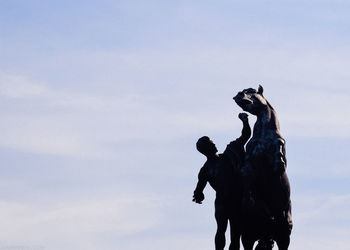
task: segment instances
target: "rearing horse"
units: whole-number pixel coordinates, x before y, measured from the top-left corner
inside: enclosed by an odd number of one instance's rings
[[[287,250],[289,246],[291,232],[292,228],[290,190],[290,186],[286,171],[285,141],[280,132],[279,123],[275,111],[263,95],[263,88],[259,85],[258,91],[252,88],[245,89],[237,94],[233,99],[244,110],[256,116],[257,120],[254,126],[253,135],[246,147],[246,160],[241,172],[245,187],[244,201],[243,208],[245,212],[244,227],[242,237],[242,242],[245,250],[252,250],[255,240],[269,240],[273,239],[277,243],[279,250]],[[258,249],[272,249],[272,246],[267,246],[263,248]]]

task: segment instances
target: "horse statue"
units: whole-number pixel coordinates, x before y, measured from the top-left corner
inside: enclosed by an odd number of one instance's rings
[[[259,239],[259,243],[256,249],[272,249],[275,241],[279,250],[287,250],[289,246],[292,227],[291,211],[290,186],[286,171],[286,164],[285,141],[280,132],[279,124],[275,110],[263,96],[263,88],[259,85],[258,91],[252,88],[245,89],[239,92],[233,99],[243,110],[256,116],[257,120],[254,126],[252,138],[248,142],[246,146],[246,155],[245,162],[241,170],[244,188],[242,207],[243,213],[243,223],[242,242],[245,250],[252,250],[255,242]],[[272,242],[263,246],[260,242],[268,242]]]

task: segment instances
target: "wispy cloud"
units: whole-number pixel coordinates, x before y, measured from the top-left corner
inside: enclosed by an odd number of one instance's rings
[[[1,237],[13,245],[27,244],[44,246],[47,249],[60,249],[64,246],[70,249],[84,247],[91,249],[109,249],[103,247],[103,237],[113,234],[116,237],[124,237],[131,234],[136,234],[153,228],[158,225],[160,220],[158,204],[155,199],[146,194],[142,196],[124,197],[115,197],[111,199],[95,199],[79,201],[61,201],[61,203],[48,204],[42,203],[35,204],[29,203],[13,203],[1,201],[0,206],[0,210],[4,218],[2,226],[4,233]]]
[[[100,85],[98,93],[91,92],[89,88],[80,93],[69,88],[60,88],[59,85],[25,77],[1,74],[0,92],[3,98],[13,100],[11,104],[15,112],[3,116],[5,121],[2,127],[7,132],[2,144],[6,146],[33,149],[32,152],[54,152],[56,147],[57,154],[94,154],[105,153],[110,150],[101,146],[105,141],[120,141],[140,139],[163,139],[203,133],[229,133],[232,129],[240,131],[240,124],[235,117],[240,110],[233,102],[231,98],[238,90],[261,83],[265,88],[265,95],[277,109],[281,122],[282,130],[286,136],[350,137],[348,128],[350,121],[345,115],[349,100],[346,80],[349,76],[344,52],[291,47],[280,47],[272,49],[244,49],[209,47],[200,47],[190,51],[148,50],[133,52],[89,52],[72,54],[65,60],[63,56],[58,64],[63,72],[73,68],[78,72],[95,69],[99,75],[110,75]],[[83,82],[77,82],[76,86],[83,86]],[[35,142],[32,138],[42,138]]]
[[[292,243],[293,249],[307,248],[310,249],[329,249],[346,248],[347,244],[347,240],[346,236],[348,231],[348,224],[350,220],[350,214],[347,208],[350,204],[350,197],[348,194],[344,195],[324,194],[313,194],[311,195],[299,195],[294,198],[294,226]]]

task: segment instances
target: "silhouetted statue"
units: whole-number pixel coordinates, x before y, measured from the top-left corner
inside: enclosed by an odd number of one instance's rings
[[[244,165],[241,171],[244,188],[243,201],[243,206],[245,213],[243,225],[242,242],[245,250],[252,250],[255,240],[261,240],[256,249],[272,249],[273,243],[271,239],[275,240],[278,246],[279,250],[288,250],[292,226],[290,192],[290,186],[286,171],[286,166],[285,141],[280,132],[279,123],[275,111],[263,95],[263,89],[260,85],[257,91],[251,88],[245,89],[237,94],[234,98],[235,102],[245,111],[257,116],[257,120],[254,126],[253,135],[246,147],[246,157]]]
[[[230,231],[231,241],[229,250],[238,250],[240,247],[240,237],[241,233],[240,222],[241,196],[242,192],[240,180],[240,169],[244,160],[245,156],[244,146],[251,135],[251,130],[248,121],[248,115],[240,112],[239,117],[243,123],[242,135],[237,139],[228,144],[223,154],[218,155],[216,146],[207,136],[201,137],[196,144],[197,150],[207,157],[207,160],[201,169],[198,176],[198,182],[193,197],[193,201],[200,204],[204,199],[203,191],[208,181],[216,192],[215,207],[215,216],[217,224],[217,231],[215,237],[215,250],[223,250],[225,246],[225,234],[227,227],[229,221],[230,225]]]

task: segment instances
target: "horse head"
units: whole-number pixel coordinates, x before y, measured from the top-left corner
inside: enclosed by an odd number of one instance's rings
[[[259,114],[261,110],[265,110],[269,105],[266,99],[264,98],[263,93],[263,88],[260,84],[258,90],[256,90],[252,88],[248,88],[241,91],[234,97],[233,98],[235,101],[243,110],[248,112],[254,115],[258,115]]]

